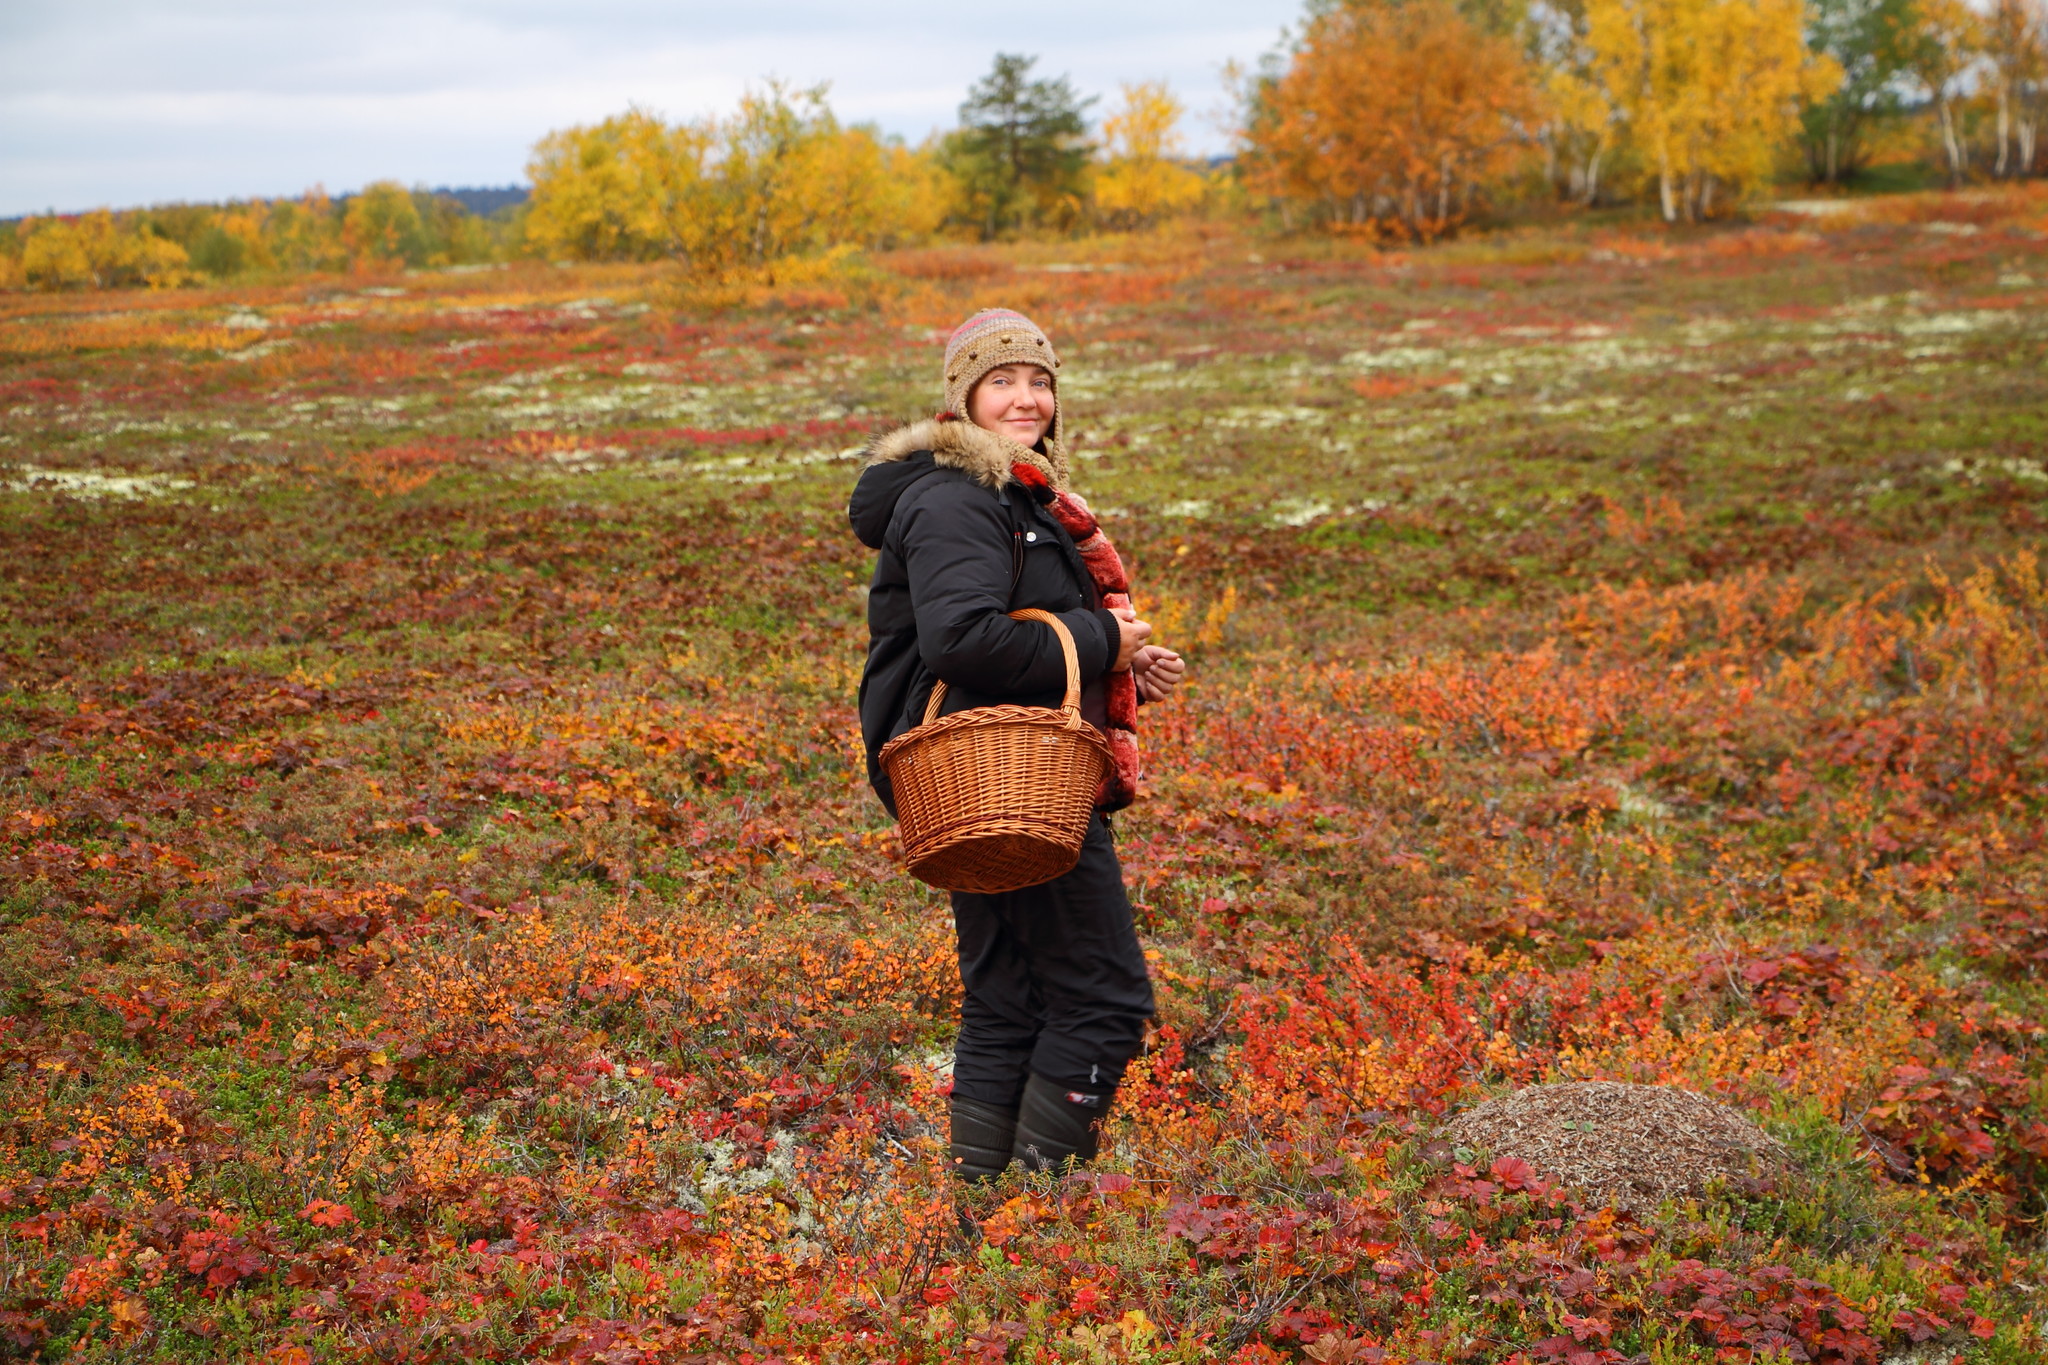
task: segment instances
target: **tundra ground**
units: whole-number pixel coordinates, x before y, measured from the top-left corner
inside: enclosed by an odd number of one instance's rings
[[[0,1351],[42,1360],[1448,1361],[2039,1360],[2048,1161],[2048,596],[2037,554],[2048,518],[2048,222],[2037,203],[1926,198],[1875,215],[1645,237],[1563,227],[1406,254],[1208,234],[911,253],[708,313],[656,268],[513,269],[150,294],[0,298]],[[1060,344],[1080,484],[1129,558],[1149,615],[1192,660],[1186,695],[1145,715],[1150,795],[1117,825],[1162,1006],[1093,1172],[1006,1186],[962,1204],[943,1172],[943,1085],[956,983],[944,899],[905,878],[859,768],[853,713],[868,562],[842,517],[863,440],[935,403],[943,330],[989,303],[1031,311]],[[1594,1208],[1521,1163],[1439,1141],[1445,1115],[1520,1084],[1578,1077],[1679,1084],[1743,1107],[1790,1148],[1790,1166],[1651,1215]]]

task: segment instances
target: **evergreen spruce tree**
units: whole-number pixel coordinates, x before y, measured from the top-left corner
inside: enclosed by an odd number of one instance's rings
[[[961,185],[963,207],[986,239],[1026,226],[1068,227],[1080,216],[1091,149],[1086,142],[1085,110],[1094,100],[1078,98],[1067,77],[1031,79],[1036,57],[998,53],[991,72],[973,85],[960,109],[961,126],[946,138],[942,151],[948,167]]]
[[[1808,0],[1807,39],[1810,50],[1832,56],[1843,70],[1843,83],[1825,98],[1806,103],[1802,110],[1802,136],[1813,182],[1837,185],[1855,177],[1869,158],[1867,135],[1873,123],[1896,115],[1902,107],[1902,85],[1908,77],[1908,61],[1914,21],[1911,0]]]

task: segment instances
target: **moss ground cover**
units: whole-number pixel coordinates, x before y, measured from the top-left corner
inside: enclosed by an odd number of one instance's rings
[[[1401,1361],[2034,1360],[2043,1352],[2048,668],[2048,219],[1938,210],[1653,239],[1561,228],[1403,256],[1213,235],[910,253],[722,315],[680,309],[657,272],[536,267],[215,292],[0,300],[0,1352],[47,1360]],[[1000,1188],[961,1204],[940,1169],[953,970],[943,901],[896,870],[890,827],[859,779],[852,712],[867,565],[840,512],[865,437],[931,403],[940,329],[985,303],[1026,308],[1063,344],[1081,477],[1196,681],[1146,718],[1152,792],[1118,827],[1161,991],[1161,1018],[1092,1173]],[[1591,1208],[1521,1164],[1437,1138],[1445,1114],[1531,1080],[1595,1078],[1686,1085],[1745,1108],[1795,1154],[1787,1169],[1650,1215]]]

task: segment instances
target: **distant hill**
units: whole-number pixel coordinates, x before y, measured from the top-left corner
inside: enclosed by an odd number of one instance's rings
[[[434,187],[429,193],[454,200],[462,204],[467,211],[480,217],[489,217],[501,211],[524,204],[530,196],[530,188],[519,184],[499,187]],[[27,217],[46,216],[73,217],[82,210],[67,213],[43,215],[31,214],[0,218],[0,229],[18,225]],[[332,196],[335,203],[344,204],[354,195],[353,191]],[[156,208],[183,207],[179,204],[157,204]]]
[[[530,188],[520,185],[510,185],[502,187],[434,187],[432,194],[456,200],[472,213],[481,216],[490,216],[500,211],[524,204],[530,196]]]

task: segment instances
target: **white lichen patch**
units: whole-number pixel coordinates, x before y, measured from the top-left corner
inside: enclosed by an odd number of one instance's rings
[[[221,358],[234,363],[246,363],[278,352],[290,348],[294,343],[288,338],[271,338],[243,348],[219,352]]]
[[[1953,458],[1946,461],[1941,470],[1953,478],[1978,486],[1988,477],[1993,478],[2003,477],[2029,483],[2048,483],[2048,469],[2039,460],[2017,457],[1998,459],[1969,459]]]
[[[194,481],[165,474],[131,474],[99,470],[52,469],[21,465],[4,485],[10,491],[59,494],[88,499],[117,498],[135,500],[164,496],[175,491],[195,487]]]
[[[1356,351],[1344,356],[1344,364],[1363,370],[1411,368],[1444,362],[1447,354],[1442,348],[1405,346],[1390,346],[1382,349]]]
[[[590,447],[571,447],[547,451],[544,455],[545,459],[569,472],[589,472],[611,463],[628,458],[631,452],[616,444]]]
[[[1980,309],[1943,313],[1938,313],[1900,319],[1894,325],[1894,329],[1900,336],[1917,336],[1947,334],[1966,334],[2004,325],[2010,321],[2006,314],[1998,310]]]
[[[1672,815],[1671,808],[1657,798],[1623,784],[1618,791],[1617,814],[1626,822],[1637,824],[1653,824],[1669,820]]]
[[[1297,405],[1288,407],[1272,406],[1251,406],[1233,407],[1211,419],[1211,425],[1221,428],[1246,428],[1271,429],[1294,423],[1320,423],[1328,419],[1328,413],[1318,408]]]
[[[1322,500],[1286,499],[1273,505],[1269,512],[1269,518],[1275,526],[1298,528],[1304,527],[1332,513],[1335,507],[1330,502]]]

